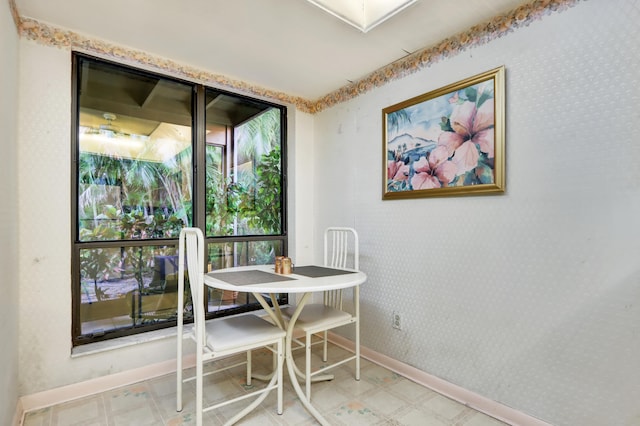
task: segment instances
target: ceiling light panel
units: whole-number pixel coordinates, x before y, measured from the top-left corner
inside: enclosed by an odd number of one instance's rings
[[[418,0],[306,0],[316,6],[365,33],[404,9],[416,2]]]

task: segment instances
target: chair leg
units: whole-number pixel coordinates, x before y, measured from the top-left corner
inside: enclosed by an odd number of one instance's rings
[[[284,347],[282,339],[277,344],[277,363],[276,370],[278,375],[277,400],[277,412],[280,416],[283,412],[283,379],[284,357]]]
[[[327,362],[328,358],[328,342],[327,344],[328,338],[328,332],[326,329],[323,333],[323,362]]]
[[[183,378],[182,376],[183,372],[182,355],[182,338],[181,333],[178,333],[178,345],[177,355],[176,384],[176,409],[178,412],[182,411],[183,405],[182,400],[182,396]]]
[[[202,426],[203,422],[203,371],[202,354],[198,352],[197,356],[196,375],[196,426]]]
[[[355,377],[358,382],[360,379],[360,334],[359,319],[357,319],[355,324],[356,328],[355,333],[355,342],[356,362],[356,366]]]
[[[246,382],[248,386],[251,386],[252,382],[252,354],[251,350],[248,350],[247,353],[246,376],[247,374]]]
[[[307,400],[310,401],[311,383],[311,334],[307,332],[306,334],[305,347],[305,387]]]
[[[273,352],[272,361],[272,371],[276,371],[279,360],[278,361],[279,354],[284,353],[284,352],[279,351],[274,353]]]

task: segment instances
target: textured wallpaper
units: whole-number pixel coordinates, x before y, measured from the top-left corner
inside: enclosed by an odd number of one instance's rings
[[[4,62],[0,74],[0,127],[2,134],[0,145],[2,152],[0,159],[0,195],[2,199],[0,207],[0,286],[3,292],[0,301],[1,320],[0,325],[0,338],[3,348],[0,352],[0,396],[0,424],[11,424],[19,394],[17,390],[18,382],[18,303],[19,299],[17,258],[18,240],[16,223],[18,219],[16,206],[18,194],[16,185],[17,177],[17,113],[16,104],[18,100],[17,84],[18,76],[18,34],[13,23],[13,18],[8,4],[1,4],[0,9],[0,56]]]
[[[637,0],[585,1],[562,13],[548,17],[514,33],[453,56],[422,71],[315,115],[316,149],[317,212],[316,234],[329,225],[356,226],[361,238],[361,267],[370,277],[362,289],[362,345],[555,425],[640,425],[640,199],[640,148],[636,136],[640,130],[640,73],[640,4]],[[502,65],[506,66],[506,191],[505,195],[382,201],[382,108]],[[391,328],[391,314],[400,311],[404,328],[399,331]]]
[[[640,132],[638,71],[640,63],[640,2],[636,0],[587,0],[482,44],[474,45],[381,86],[371,86],[358,96],[331,103],[320,114],[300,116],[289,142],[294,149],[308,142],[311,127],[315,146],[297,152],[313,152],[313,160],[297,158],[291,167],[315,187],[291,207],[293,224],[301,227],[296,244],[308,243],[308,226],[314,226],[316,237],[329,225],[355,226],[361,237],[361,267],[370,277],[362,289],[362,344],[368,347],[543,420],[558,425],[632,425],[640,423],[640,184]],[[164,360],[176,355],[171,340],[80,358],[70,359],[70,190],[70,52],[24,37],[20,42],[19,128],[18,165],[21,175],[18,189],[20,294],[20,394],[27,394]],[[507,81],[506,194],[494,196],[382,201],[382,108],[490,69],[505,64]],[[391,312],[402,314],[403,330],[391,329]],[[315,238],[315,259],[321,259],[321,238]],[[307,245],[296,249],[308,257]],[[39,321],[44,314],[52,321]]]

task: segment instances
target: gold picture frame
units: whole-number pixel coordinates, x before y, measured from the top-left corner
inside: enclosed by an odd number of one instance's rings
[[[502,66],[382,109],[383,137],[383,200],[442,196],[500,193],[505,191],[505,68]]]

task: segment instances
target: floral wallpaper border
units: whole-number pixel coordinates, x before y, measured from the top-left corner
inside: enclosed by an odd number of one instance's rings
[[[10,10],[11,13],[15,24],[18,31],[19,33],[20,22],[20,18],[15,1],[16,0],[9,0],[9,4]]]
[[[482,45],[501,37],[542,18],[552,13],[566,10],[583,0],[533,0],[505,14],[497,16],[485,23],[474,26],[463,32],[448,38],[435,45],[420,50],[402,59],[381,68],[361,79],[338,89],[314,101],[267,89],[218,74],[193,68],[168,59],[156,56],[140,51],[112,44],[105,41],[86,37],[71,31],[46,24],[30,18],[20,16],[14,0],[8,0],[20,36],[47,45],[81,51],[109,59],[131,63],[179,77],[219,88],[223,88],[292,105],[304,112],[313,114],[357,97],[375,88],[419,71],[447,58],[454,56],[476,46]]]
[[[373,89],[384,85],[391,81],[400,79],[447,58],[452,57],[473,47],[482,45],[501,37],[557,11],[562,11],[574,6],[581,0],[534,0],[515,9],[503,15],[497,16],[485,23],[474,26],[468,30],[446,39],[433,46],[422,49],[397,61],[375,71],[362,79],[328,94],[318,100],[313,104],[314,108],[313,112],[318,112],[337,104],[352,99]]]

